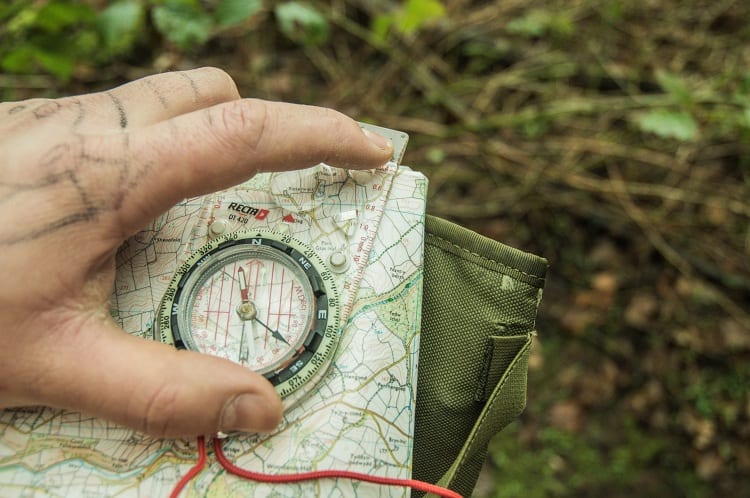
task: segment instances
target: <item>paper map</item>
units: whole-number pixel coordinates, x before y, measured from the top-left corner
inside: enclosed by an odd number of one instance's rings
[[[224,444],[227,457],[242,468],[273,474],[328,469],[347,470],[400,479],[410,478],[422,279],[423,223],[427,181],[423,175],[394,165],[377,172],[348,172],[321,165],[313,169],[279,174],[261,174],[233,190],[180,203],[126,243],[118,255],[118,269],[111,313],[126,332],[150,339],[154,312],[175,269],[191,250],[206,242],[211,222],[223,217],[232,228],[268,228],[285,232],[311,245],[326,261],[332,252],[346,250],[353,264],[338,277],[339,292],[346,307],[342,335],[333,363],[314,391],[285,412],[283,423],[272,434],[232,437]],[[0,411],[0,497],[103,497],[165,497],[197,459],[195,440],[157,439],[84,414],[43,408],[19,408]],[[331,497],[408,496],[411,490],[341,479],[269,486],[228,475],[209,454],[209,465],[193,480],[180,496],[326,496]]]

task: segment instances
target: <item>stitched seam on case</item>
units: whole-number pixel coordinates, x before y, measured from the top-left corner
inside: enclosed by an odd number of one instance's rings
[[[510,374],[521,360],[522,353],[531,348],[531,341],[529,341],[519,352],[509,366],[507,370],[504,378],[493,391],[498,392],[502,389],[510,376]],[[474,433],[468,441],[467,439],[467,443],[470,447],[476,438],[478,433]],[[464,454],[457,467],[463,466],[469,455]],[[450,480],[449,486],[454,482],[456,475]],[[495,399],[491,397],[487,402],[490,403]],[[487,417],[485,416],[482,420],[483,420]]]
[[[487,389],[492,358],[494,353],[494,343],[490,337],[488,336],[482,362],[483,366],[480,376],[477,389],[475,393],[475,402],[482,402],[487,400],[484,398],[490,398],[487,394]]]
[[[519,269],[482,255],[471,251],[461,246],[439,236],[432,234],[428,234],[427,237],[430,238],[434,238],[438,239],[463,252],[479,258],[485,261],[493,263],[503,268],[511,270],[516,271],[524,275],[538,279],[543,279],[542,276],[529,273],[523,271]]]

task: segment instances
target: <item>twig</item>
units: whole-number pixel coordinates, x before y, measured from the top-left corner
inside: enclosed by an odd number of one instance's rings
[[[641,196],[654,197],[666,200],[724,208],[736,214],[750,218],[750,206],[741,200],[728,198],[727,192],[723,192],[721,197],[714,197],[707,193],[698,191],[690,191],[683,188],[677,188],[664,185],[627,181],[627,193]],[[564,180],[573,187],[608,194],[619,194],[623,192],[622,187],[609,181],[595,178],[581,174],[569,174],[564,176]]]
[[[51,88],[55,86],[53,77],[43,75],[20,75],[0,74],[0,87],[5,88],[15,88],[44,89]]]
[[[461,122],[465,122],[470,119],[472,115],[462,101],[446,90],[444,86],[423,62],[416,62],[402,51],[398,50],[385,41],[378,38],[371,32],[344,16],[334,11],[330,15],[330,20],[338,25],[351,34],[359,38],[385,54],[393,60],[398,62],[404,72],[416,87],[420,89],[429,98],[434,99],[451,112],[453,116]]]
[[[687,260],[665,240],[661,234],[651,223],[649,219],[635,204],[629,196],[628,185],[624,180],[618,169],[612,165],[608,165],[607,169],[613,185],[613,190],[624,210],[641,229],[651,243],[664,258],[681,273],[688,278],[695,278],[693,268]],[[715,286],[703,280],[704,285],[711,291],[720,307],[745,327],[750,327],[750,315]]]

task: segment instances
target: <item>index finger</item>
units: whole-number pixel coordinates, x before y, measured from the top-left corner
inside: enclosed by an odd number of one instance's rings
[[[326,108],[250,99],[242,99],[213,106],[130,132],[129,148],[137,163],[152,165],[148,169],[148,181],[140,182],[136,195],[153,200],[148,213],[138,213],[139,216],[154,216],[182,199],[222,189],[239,183],[262,171],[279,171],[309,167],[322,162],[334,166],[355,169],[371,169],[382,165],[390,159],[393,145],[384,138],[362,130],[354,120],[340,113]]]

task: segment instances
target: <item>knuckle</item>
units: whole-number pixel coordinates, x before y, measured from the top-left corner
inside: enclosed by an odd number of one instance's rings
[[[75,183],[79,178],[73,178],[86,164],[83,144],[79,141],[67,140],[63,139],[59,141],[50,143],[46,149],[36,153],[37,167],[27,178],[45,185],[59,187]]]
[[[203,78],[205,78],[212,89],[220,90],[218,93],[231,96],[239,96],[236,84],[231,76],[225,70],[214,67],[203,67],[198,70]]]
[[[166,384],[161,384],[153,390],[147,399],[140,426],[141,430],[145,433],[157,437],[165,437],[170,435],[170,431],[174,428],[178,411],[176,402],[178,397],[178,389],[174,386]]]
[[[345,125],[349,124],[350,119],[343,114],[333,109],[329,108],[323,108],[324,118],[328,124],[330,131],[335,132],[339,132],[344,129]]]
[[[233,78],[224,70],[214,67],[204,67],[182,73],[189,81],[193,91],[195,100],[205,105],[210,105],[231,100],[235,100],[239,98],[239,92]]]
[[[333,162],[337,162],[341,157],[344,146],[344,142],[341,138],[347,135],[347,125],[350,125],[351,120],[341,113],[329,108],[323,108],[324,119],[327,124],[326,131],[328,138],[323,155],[322,161],[326,163]]]
[[[32,112],[37,119],[43,119],[48,118],[58,113],[66,107],[61,100],[55,99],[39,99],[36,106],[34,107]]]
[[[222,145],[233,148],[240,148],[246,151],[253,152],[257,150],[272,126],[272,116],[267,107],[262,101],[238,100],[223,104],[220,108],[220,118],[218,123],[213,123],[215,134]]]
[[[0,138],[4,138],[13,133],[27,133],[35,127],[48,123],[56,125],[61,123],[59,117],[70,117],[70,111],[74,99],[68,98],[55,99],[41,98],[35,98],[23,101],[3,103],[0,109],[0,115],[4,118],[0,126]]]

